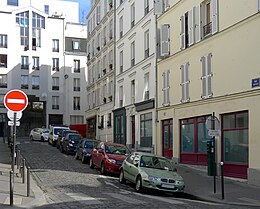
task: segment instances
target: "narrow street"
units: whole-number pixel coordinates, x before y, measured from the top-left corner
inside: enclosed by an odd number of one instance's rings
[[[181,196],[177,196],[169,194],[147,191],[145,194],[136,193],[132,185],[121,185],[118,181],[118,176],[102,176],[97,169],[90,169],[88,164],[83,164],[79,161],[75,160],[73,155],[68,156],[62,153],[54,147],[45,142],[38,142],[25,140],[20,141],[19,147],[23,156],[25,157],[30,166],[33,173],[33,177],[37,182],[38,186],[42,189],[46,196],[48,204],[38,208],[95,208],[181,208],[239,208],[236,206],[223,205],[212,203],[186,199],[185,195]]]

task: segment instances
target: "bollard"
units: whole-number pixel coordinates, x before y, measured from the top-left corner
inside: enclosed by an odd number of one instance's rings
[[[20,161],[21,155],[20,154],[20,150],[17,150],[17,168],[19,173],[20,171]]]
[[[14,205],[13,204],[13,197],[14,183],[14,174],[13,176],[14,172],[12,171],[10,171],[10,206]]]
[[[25,183],[25,170],[26,168],[25,163],[25,159],[23,159],[23,163],[22,167],[23,165],[22,174],[22,183]]]
[[[28,165],[27,170],[27,197],[31,196],[30,195],[30,168]]]

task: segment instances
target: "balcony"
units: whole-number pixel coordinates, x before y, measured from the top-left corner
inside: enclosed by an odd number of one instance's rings
[[[73,90],[76,91],[80,91],[80,87],[74,87]]]
[[[205,37],[211,34],[212,32],[212,22],[209,23],[204,26],[203,27],[203,36]]]
[[[59,90],[59,86],[52,86],[52,90],[56,90],[55,91]]]

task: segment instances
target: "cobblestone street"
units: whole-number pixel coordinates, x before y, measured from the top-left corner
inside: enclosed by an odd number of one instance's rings
[[[44,142],[21,141],[20,147],[22,155],[25,157],[31,168],[33,177],[37,182],[38,186],[42,189],[46,196],[48,204],[37,208],[76,208],[90,208],[88,209],[100,208],[170,208],[239,208],[236,206],[223,205],[195,200],[190,200],[183,197],[177,197],[173,195],[154,192],[147,192],[143,194],[136,193],[132,185],[123,185],[119,184],[117,176],[102,176],[97,169],[90,169],[88,164],[83,164],[79,161],[75,160],[74,156],[70,156],[60,153],[60,151]]]

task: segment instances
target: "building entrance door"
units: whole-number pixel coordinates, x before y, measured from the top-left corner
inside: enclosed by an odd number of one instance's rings
[[[163,156],[169,159],[171,159],[173,155],[173,120],[171,119],[167,119],[169,120],[163,120],[162,123],[162,139],[162,143],[163,151],[162,149]]]

